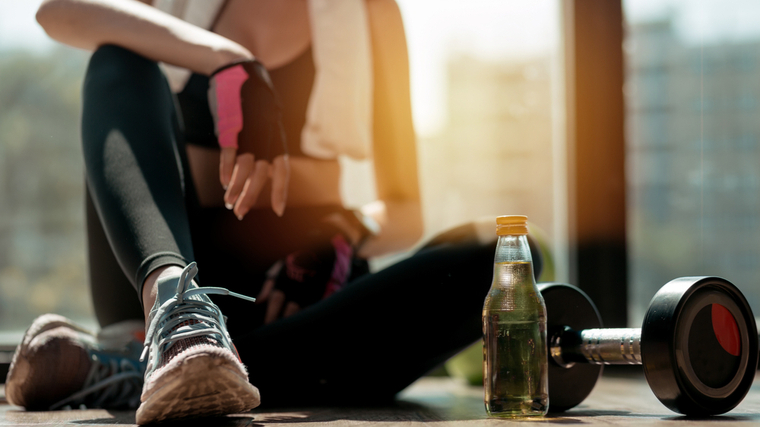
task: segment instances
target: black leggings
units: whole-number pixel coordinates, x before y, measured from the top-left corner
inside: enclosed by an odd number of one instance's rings
[[[92,292],[96,313],[102,326],[130,318],[143,318],[137,293],[148,274],[163,265],[183,265],[197,260],[201,284],[226,287],[255,297],[267,266],[298,245],[299,225],[335,208],[286,209],[286,215],[279,219],[269,210],[254,210],[240,222],[226,209],[199,208],[185,156],[185,147],[175,105],[166,81],[157,64],[119,47],[103,46],[92,55],[84,85],[82,137],[87,177],[87,222]],[[285,319],[262,326],[264,306],[222,297],[214,299],[226,315],[236,346],[249,370],[251,382],[261,390],[264,404],[375,402],[389,398],[481,336],[480,318],[483,301],[491,282],[495,241],[479,244],[472,226],[463,226],[439,237],[411,257],[381,271],[359,277],[332,296]],[[285,232],[296,228],[292,238]]]

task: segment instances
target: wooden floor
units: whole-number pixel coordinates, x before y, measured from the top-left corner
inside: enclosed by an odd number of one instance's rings
[[[343,426],[395,425],[414,426],[430,425],[436,427],[473,426],[493,426],[506,424],[508,420],[488,419],[484,411],[482,388],[466,386],[448,378],[428,377],[422,379],[403,392],[395,405],[379,408],[302,408],[267,410],[258,409],[248,414],[178,422],[172,425],[193,426],[281,426],[294,427],[330,425]],[[737,408],[722,416],[698,419],[687,418],[671,412],[658,402],[640,375],[605,375],[585,402],[568,412],[534,421],[540,423],[593,426],[598,425],[662,425],[719,426],[760,425],[760,383],[756,382],[749,394]],[[49,412],[27,412],[9,405],[0,397],[0,426],[21,426],[52,425],[63,426],[134,425],[134,412],[123,412],[99,410],[80,410]]]

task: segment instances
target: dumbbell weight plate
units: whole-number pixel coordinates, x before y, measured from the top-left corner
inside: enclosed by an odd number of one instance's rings
[[[585,329],[598,328],[602,327],[601,317],[593,303],[585,293],[572,285],[561,283],[540,283],[538,287],[545,301],[547,312],[547,335],[549,339],[566,326],[578,331]],[[556,412],[567,410],[581,403],[591,392],[602,372],[602,366],[583,363],[577,363],[569,367],[562,367],[549,355],[549,411]]]
[[[723,279],[715,277],[685,277],[673,280],[660,289],[653,298],[642,325],[641,342],[642,360],[647,381],[658,399],[671,410],[688,415],[715,415],[725,413],[739,404],[751,387],[758,364],[758,337],[754,317],[747,301],[734,285]]]

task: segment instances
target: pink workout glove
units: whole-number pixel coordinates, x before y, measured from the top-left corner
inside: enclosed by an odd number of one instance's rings
[[[259,61],[250,60],[228,65],[217,70],[210,76],[208,97],[219,145],[222,149],[220,168],[220,179],[226,190],[225,203],[241,220],[253,204],[267,179],[272,178],[272,209],[281,216],[287,199],[287,182],[289,178],[286,143],[280,103],[267,71]]]
[[[336,234],[331,237],[325,236],[327,240],[292,253],[274,265],[267,274],[267,278],[261,292],[257,298],[257,303],[266,303],[265,323],[270,323],[279,318],[287,317],[330,296],[345,286],[353,272],[353,248],[342,234]]]
[[[265,323],[269,323],[281,317],[287,317],[332,295],[341,290],[351,281],[369,272],[369,267],[366,261],[355,257],[357,248],[351,243],[352,238],[346,235],[343,229],[329,223],[324,223],[307,231],[302,234],[302,248],[291,253],[273,265],[267,273],[262,289],[257,298],[257,304],[267,303]],[[348,211],[346,216],[353,215]]]

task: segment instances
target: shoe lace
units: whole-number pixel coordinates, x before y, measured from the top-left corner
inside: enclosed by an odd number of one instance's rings
[[[181,340],[197,337],[209,337],[214,339],[224,347],[230,349],[234,348],[224,326],[225,319],[218,307],[207,298],[201,298],[202,295],[228,295],[255,303],[256,299],[218,287],[200,287],[190,288],[193,279],[197,273],[197,267],[195,263],[191,263],[183,271],[178,282],[176,294],[159,306],[157,310],[150,315],[151,320],[140,359],[141,363],[147,357],[153,336],[160,330],[160,335],[157,344],[157,353],[159,358],[175,343]],[[161,365],[158,361],[151,361],[152,370]]]
[[[93,350],[91,356],[93,363],[85,382],[83,389],[58,402],[51,406],[49,410],[56,410],[67,406],[72,407],[83,405],[92,408],[135,408],[139,405],[145,365],[132,358],[121,355]]]

